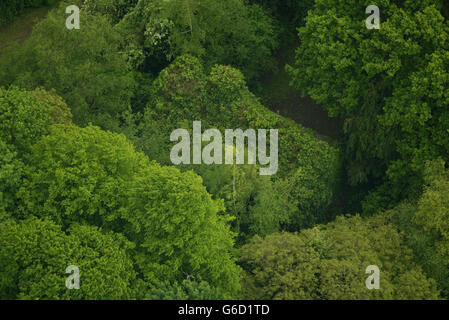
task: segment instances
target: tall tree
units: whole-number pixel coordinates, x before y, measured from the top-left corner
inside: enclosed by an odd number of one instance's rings
[[[311,229],[304,230],[299,234],[284,233],[270,235],[263,239],[257,236],[241,249],[241,263],[246,273],[243,284],[244,296],[249,299],[434,299],[440,296],[433,279],[428,279],[421,269],[413,260],[413,253],[404,245],[403,238],[387,215],[382,214],[365,220],[358,216],[350,217],[340,217],[334,222]],[[365,272],[370,265],[377,265],[380,271],[380,290],[368,290],[365,283],[368,276]]]
[[[44,135],[48,134],[50,125],[58,123],[70,124],[72,116],[67,106],[63,100],[53,92],[48,92],[39,88],[31,92],[13,87],[7,90],[0,88],[0,148],[1,152],[0,161],[0,214],[10,212],[16,209],[17,205],[16,198],[16,194],[21,184],[24,171],[24,163],[22,157],[29,152],[30,147],[34,144]]]
[[[51,221],[33,218],[17,222],[10,219],[0,222],[0,299],[128,299],[134,296],[133,287],[136,275],[129,255],[127,251],[132,244],[122,236],[109,233],[103,233],[97,228],[90,226],[74,225],[64,233],[61,228]],[[71,275],[65,273],[68,266],[76,266],[79,271],[79,289],[69,290],[66,286],[66,280]]]
[[[386,0],[377,2],[381,13],[380,30],[368,30],[365,26],[366,15],[365,10],[371,1],[356,1],[318,0],[306,19],[306,25],[299,29],[300,44],[295,65],[288,68],[293,78],[292,84],[325,106],[331,116],[339,116],[344,120],[346,160],[350,181],[354,184],[381,179],[387,174],[389,183],[388,194],[396,200],[408,194],[418,192],[421,184],[424,162],[437,156],[449,157],[449,144],[447,139],[448,99],[447,85],[449,80],[448,65],[449,34],[448,26],[441,13],[442,0],[402,1]]]
[[[148,284],[159,281],[181,281],[189,275],[201,278],[231,298],[239,291],[240,268],[234,264],[233,235],[229,229],[227,218],[217,214],[222,208],[222,202],[213,200],[204,187],[199,176],[190,171],[183,173],[172,167],[163,167],[149,160],[144,154],[136,152],[132,144],[124,136],[101,130],[97,127],[80,128],[75,126],[55,125],[50,128],[50,134],[43,137],[33,146],[25,158],[27,166],[22,185],[17,194],[19,205],[13,217],[22,218],[34,216],[53,220],[66,230],[75,224],[86,224],[100,227],[104,230],[121,233],[135,245],[131,255],[139,278]]]

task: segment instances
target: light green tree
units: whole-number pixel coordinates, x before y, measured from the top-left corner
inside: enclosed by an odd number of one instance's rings
[[[391,210],[389,214],[396,217],[398,226],[404,232],[408,247],[413,249],[416,256],[416,259],[428,276],[435,279],[444,297],[449,297],[449,236],[448,229],[449,203],[447,197],[449,190],[449,172],[445,167],[445,163],[441,159],[427,163],[425,173],[425,182],[424,191],[420,198],[416,201],[404,203],[393,210]]]
[[[123,236],[110,233],[102,233],[97,227],[78,225],[73,225],[64,233],[59,226],[48,220],[42,220],[31,218],[26,220],[17,222],[10,219],[2,222],[0,226],[0,299],[130,299],[134,294],[132,290],[136,274],[127,250],[132,246]],[[66,279],[71,275],[66,273],[66,268],[73,265],[79,268],[79,289],[73,289],[69,290],[66,286]]]
[[[439,295],[434,280],[428,279],[421,269],[414,261],[412,252],[404,245],[403,238],[386,214],[382,214],[365,220],[358,216],[350,217],[340,217],[334,222],[303,231],[299,234],[284,233],[272,234],[264,238],[256,237],[241,249],[241,264],[246,272],[243,284],[244,296],[249,299],[436,299]],[[377,265],[380,270],[380,290],[368,290],[365,283],[368,276],[365,271],[369,265]]]
[[[85,125],[91,122],[114,130],[118,125],[118,117],[129,108],[135,83],[124,56],[119,50],[121,40],[119,35],[102,16],[82,12],[82,27],[78,30],[68,30],[65,25],[66,14],[65,9],[66,5],[62,2],[61,6],[51,11],[43,21],[36,25],[31,36],[23,46],[11,46],[0,58],[0,85],[6,85],[15,84],[21,87],[33,90],[37,87],[42,87],[48,90],[55,89],[57,94],[64,98],[71,110],[74,122],[81,125]]]
[[[446,106],[448,101],[446,86],[448,81],[448,27],[441,12],[443,0],[412,1],[383,0],[374,2],[381,10],[381,30],[368,30],[365,26],[365,8],[373,2],[362,1],[316,0],[314,8],[309,12],[305,26],[299,29],[300,44],[294,66],[287,68],[293,78],[292,84],[324,106],[331,116],[338,116],[344,120],[345,142],[345,158],[350,183],[357,184],[382,179],[387,175],[389,185],[384,192],[390,199],[399,200],[406,194],[418,194],[422,180],[422,174],[425,161],[440,156],[446,157],[449,149],[447,137],[448,115]]]
[[[36,143],[27,157],[27,166],[22,186],[17,194],[20,202],[15,217],[34,216],[51,219],[66,229],[77,223],[100,227],[104,230],[121,233],[136,245],[131,255],[140,279],[148,283],[162,280],[181,281],[188,275],[200,277],[221,291],[228,297],[234,296],[239,290],[240,269],[235,263],[233,248],[233,235],[229,229],[228,218],[217,215],[222,209],[222,202],[213,200],[202,184],[201,178],[192,172],[181,173],[177,168],[165,167],[150,162],[144,154],[136,152],[132,144],[124,136],[101,130],[97,127],[80,128],[75,126],[53,125],[49,134]]]

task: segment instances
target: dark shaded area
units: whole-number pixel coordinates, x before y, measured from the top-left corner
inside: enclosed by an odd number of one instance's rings
[[[316,131],[320,139],[327,140],[326,136],[336,140],[342,138],[343,134],[343,125],[341,120],[337,118],[330,118],[326,110],[309,97],[302,97],[300,91],[290,86],[291,77],[285,70],[285,65],[293,63],[295,55],[295,49],[298,45],[297,41],[294,41],[282,46],[276,55],[277,63],[275,70],[266,73],[259,79],[262,87],[261,94],[262,101],[267,107],[285,117],[287,117],[304,126],[312,129]]]
[[[17,43],[23,44],[31,35],[34,25],[45,17],[50,10],[57,5],[51,6],[46,6],[38,8],[32,8],[26,9],[22,15],[18,17],[12,22],[3,26],[0,26],[0,53],[8,46],[14,42],[19,42]]]

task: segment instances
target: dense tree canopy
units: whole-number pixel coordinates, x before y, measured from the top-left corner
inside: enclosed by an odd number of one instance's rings
[[[161,283],[153,286],[147,294],[145,299],[154,300],[218,300],[226,298],[215,288],[211,287],[208,283],[204,281],[185,280],[181,283],[177,283],[173,284],[167,283]]]
[[[55,3],[50,0],[18,0],[0,4],[0,221],[0,299],[432,299],[449,298],[449,108],[449,5],[444,0],[378,0],[381,16],[381,29],[367,30],[365,9],[371,1],[305,0],[89,0],[63,1],[36,24],[22,10]],[[277,172],[269,176],[259,174],[265,164],[173,163],[171,157],[175,143],[171,134],[182,127],[192,137],[194,122],[200,120],[203,134],[206,129],[278,130]],[[80,29],[66,29],[67,5],[80,7]],[[228,146],[222,139],[213,153],[229,151],[248,160],[252,148]],[[80,289],[66,288],[70,265],[80,270]],[[367,269],[376,265],[380,271],[380,288],[369,289]],[[324,136],[324,126],[338,124],[326,116],[341,118],[343,134]],[[312,114],[316,131],[302,126]],[[276,137],[268,137],[267,152]],[[10,33],[16,24],[24,28]],[[16,18],[14,25],[1,25]],[[298,92],[313,99],[301,99]]]
[[[281,21],[281,27],[284,26],[289,28],[290,30],[285,30],[286,28],[283,30],[293,32],[296,28],[302,24],[304,19],[307,15],[308,11],[312,8],[314,4],[314,0],[285,0],[281,1],[277,0],[251,0],[250,2],[259,4],[268,10]]]
[[[128,13],[134,8],[138,1],[139,0],[79,0],[83,6],[86,11],[92,13],[99,13],[107,18],[112,23],[117,23]]]
[[[175,60],[168,68],[164,69],[154,83],[152,89],[152,98],[146,109],[138,135],[140,139],[137,143],[150,158],[166,164],[171,163],[169,159],[171,145],[166,138],[175,128],[185,128],[191,130],[193,120],[201,120],[203,128],[217,128],[223,130],[230,128],[259,128],[264,129],[275,128],[279,130],[279,169],[274,179],[283,179],[274,185],[268,181],[262,182],[259,178],[253,179],[241,170],[236,174],[233,168],[219,170],[223,173],[227,171],[226,176],[220,175],[221,182],[227,184],[235,193],[235,181],[237,181],[237,198],[243,196],[244,207],[237,209],[240,214],[233,213],[240,218],[248,212],[251,223],[263,224],[272,221],[272,226],[247,226],[247,228],[281,230],[280,225],[294,229],[311,226],[325,220],[324,213],[332,198],[339,169],[338,151],[328,144],[315,138],[312,132],[296,125],[265,108],[248,89],[241,73],[232,67],[217,66],[208,74],[203,69],[199,60],[190,56],[182,56]],[[259,208],[262,202],[264,209],[255,213],[251,208],[245,209],[251,200],[255,198],[255,206]],[[282,194],[277,207],[268,212],[266,204],[277,198]],[[194,166],[193,169],[200,173],[205,171]],[[239,179],[239,175],[244,183],[239,185]],[[235,197],[231,196],[234,209]],[[256,196],[258,188],[261,194]],[[245,185],[252,186],[248,189]]]
[[[207,67],[211,67],[215,64],[228,64],[239,68],[250,80],[273,64],[271,54],[277,44],[275,31],[272,20],[258,5],[249,6],[241,0],[218,1],[214,0],[175,0],[171,1],[157,0],[139,0],[135,7],[123,18],[118,27],[126,37],[132,36],[128,47],[128,51],[134,65],[144,70],[159,70],[181,54],[191,54],[201,58]]]
[[[32,215],[42,218],[49,218],[66,228],[76,223],[93,225],[123,234],[136,245],[133,254],[136,267],[147,282],[162,279],[182,279],[187,274],[201,275],[205,279],[218,286],[228,294],[232,294],[238,287],[239,272],[233,261],[231,249],[233,244],[232,236],[223,218],[217,215],[222,203],[212,200],[202,185],[201,178],[192,172],[181,173],[177,168],[162,167],[149,161],[142,153],[135,152],[133,146],[124,136],[103,131],[95,127],[78,128],[74,126],[57,125],[50,128],[50,133],[33,146],[26,158],[28,165],[23,183],[18,193],[20,201],[17,214],[20,218]]]
[[[449,294],[449,249],[448,220],[449,208],[447,195],[449,191],[449,176],[448,171],[445,167],[445,163],[441,160],[435,160],[435,161],[427,163],[425,173],[425,190],[421,197],[416,201],[405,203],[388,213],[397,219],[397,223],[403,231],[405,233],[407,244],[415,252],[416,258],[428,276],[436,280],[441,291],[447,297]]]
[[[374,218],[364,220],[357,216],[351,218],[339,217],[334,223],[306,230],[299,234],[282,233],[268,236],[264,239],[256,237],[241,249],[241,263],[247,273],[244,284],[244,293],[247,298],[255,299],[424,299],[438,298],[438,293],[433,280],[427,279],[421,268],[414,263],[411,250],[405,246],[401,235],[386,215],[379,215]],[[367,290],[364,279],[368,278],[364,270],[371,265],[377,265],[380,270],[380,290]]]
[[[2,96],[0,117],[3,123],[1,141],[2,152],[0,178],[2,182],[0,218],[13,219],[5,228],[5,241],[9,243],[13,235],[19,231],[12,230],[14,225],[22,231],[22,219],[30,222],[23,223],[24,233],[34,216],[44,220],[42,229],[53,228],[63,238],[77,233],[78,237],[87,236],[92,228],[110,235],[114,233],[126,240],[126,255],[132,262],[126,271],[138,278],[133,285],[112,283],[110,289],[98,288],[98,292],[85,286],[87,291],[73,296],[67,293],[59,298],[81,298],[142,297],[146,295],[143,288],[160,281],[182,281],[188,275],[202,278],[227,298],[235,295],[239,287],[240,269],[234,264],[233,237],[225,218],[216,214],[222,209],[222,200],[213,200],[202,185],[202,179],[192,172],[181,173],[177,168],[164,167],[150,162],[144,154],[136,152],[132,144],[123,136],[91,126],[80,128],[67,122],[70,118],[62,99],[50,93],[40,90],[29,92],[13,88],[1,91]],[[65,287],[54,288],[54,293],[47,292],[39,277],[39,273],[33,273],[28,281],[36,281],[36,292],[30,293],[25,289],[7,287],[8,297],[41,298],[55,298]],[[23,247],[23,254],[13,258],[20,264],[24,256],[34,257],[33,247]],[[14,274],[8,275],[8,279],[21,276],[25,269],[18,267]],[[56,263],[55,268],[71,257],[62,251],[60,261]],[[52,281],[57,281],[65,276],[55,274]],[[124,286],[113,295],[111,291],[117,286]],[[117,264],[105,256],[104,263]],[[120,276],[116,280],[130,282],[128,278]],[[126,272],[121,269],[116,272]]]
[[[16,204],[15,195],[20,186],[24,165],[22,161],[17,156],[17,152],[9,145],[0,139],[0,207],[0,216],[5,215],[10,208],[14,208]]]
[[[127,252],[131,244],[123,236],[103,233],[96,228],[91,226],[73,225],[66,233],[61,231],[61,228],[51,221],[34,218],[17,222],[12,220],[2,221],[0,225],[0,299],[126,299],[133,296],[131,290],[135,275],[130,257]],[[72,265],[77,266],[80,270],[80,290],[67,290],[64,283],[67,277],[66,268]]]
[[[0,27],[11,21],[17,16],[24,12],[26,8],[27,9],[31,7],[39,7],[45,5],[52,5],[60,0],[10,0],[6,1],[2,1],[0,4]]]
[[[0,147],[1,151],[0,166],[0,213],[5,213],[16,208],[16,193],[21,183],[24,170],[24,164],[21,158],[29,149],[35,143],[44,135],[48,133],[49,125],[59,123],[71,124],[71,113],[64,101],[53,92],[47,92],[41,89],[30,91],[21,90],[13,87],[8,90],[0,88],[0,122],[2,125],[0,128]]]
[[[448,101],[448,26],[440,10],[442,4],[441,0],[415,1],[377,1],[381,11],[381,30],[369,30],[364,26],[367,16],[363,14],[370,1],[355,1],[317,0],[306,20],[306,25],[299,29],[300,44],[295,65],[289,68],[294,85],[323,105],[332,116],[338,116],[344,119],[344,128],[346,133],[345,152],[350,181],[355,184],[381,178],[387,173],[390,182],[389,193],[395,199],[403,197],[404,192],[417,194],[419,188],[425,161],[438,156],[448,157],[449,146],[447,138],[448,116],[447,109]]]
[[[92,122],[107,128],[113,128],[117,126],[117,119],[120,114],[128,109],[135,84],[132,74],[129,70],[125,57],[119,51],[120,38],[118,34],[104,17],[91,15],[83,11],[83,27],[78,30],[68,30],[65,25],[65,7],[62,3],[60,7],[49,13],[46,19],[42,21],[35,27],[29,40],[21,47],[12,47],[0,60],[0,85],[6,85],[15,84],[24,88],[33,89],[37,87],[42,87],[46,89],[54,89],[69,104],[76,123],[82,125]]]

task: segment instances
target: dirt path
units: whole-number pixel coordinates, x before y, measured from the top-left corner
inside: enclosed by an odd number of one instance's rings
[[[277,57],[278,65],[276,71],[267,73],[260,79],[263,88],[262,101],[267,107],[283,116],[287,117],[304,126],[315,130],[318,134],[318,138],[326,140],[326,136],[336,140],[342,136],[342,124],[340,120],[335,118],[329,118],[326,110],[320,105],[316,103],[309,97],[302,97],[299,91],[293,88],[289,85],[291,78],[285,70],[285,64],[293,64],[295,49],[297,45],[296,43],[289,46],[285,46],[279,50]]]
[[[0,27],[0,52],[12,43],[17,41],[22,44],[31,35],[34,25],[45,17],[52,7],[42,7],[40,8],[35,8],[27,10],[27,11],[11,23],[4,26]]]
[[[267,107],[285,117],[287,117],[306,127],[313,129],[318,133],[318,138],[325,139],[329,137],[333,139],[339,139],[342,134],[342,125],[340,119],[329,118],[325,109],[321,106],[317,104],[309,97],[302,97],[299,91],[289,86],[290,77],[285,70],[285,64],[294,62],[294,54],[297,43],[283,46],[278,52],[277,57],[278,66],[275,71],[265,74],[260,80],[263,88],[262,93],[262,101]],[[42,7],[40,8],[30,9],[10,24],[0,27],[0,52],[9,45],[17,40],[21,44],[31,35],[34,25],[45,17],[48,12],[52,7]]]

